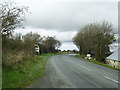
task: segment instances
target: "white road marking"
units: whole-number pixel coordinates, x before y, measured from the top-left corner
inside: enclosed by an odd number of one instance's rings
[[[120,82],[119,82],[116,80],[110,78],[106,76],[103,76],[106,78],[117,83],[120,83]]]
[[[76,64],[79,66],[89,71],[91,71],[91,70],[83,66]]]
[[[91,71],[91,70],[85,67],[78,64],[75,64],[89,71]],[[73,64],[77,62],[71,61]]]

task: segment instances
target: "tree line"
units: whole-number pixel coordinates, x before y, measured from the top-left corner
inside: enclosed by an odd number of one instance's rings
[[[58,48],[61,46],[61,42],[55,39],[55,37],[41,37],[39,34],[30,32],[31,33],[24,34],[26,35],[17,34],[11,37],[12,38],[8,37],[3,37],[2,40],[2,45],[3,63],[5,65],[7,65],[18,62],[20,60],[21,60],[26,57],[34,56],[35,54],[35,49],[34,45],[37,44],[40,48],[40,54],[45,53],[54,53],[58,52]]]
[[[0,28],[0,32],[2,36],[2,61],[3,67],[7,67],[11,68],[13,65],[14,64],[21,62],[21,60],[24,60],[24,58],[34,56],[35,54],[35,49],[34,45],[37,44],[40,48],[40,54],[45,53],[55,53],[59,51],[60,50],[58,50],[61,45],[61,42],[54,37],[50,37],[50,36],[47,37],[43,36],[43,37],[39,34],[38,33],[34,33],[30,32],[24,35],[23,35],[19,33],[14,34],[14,30],[18,27],[22,28],[23,27],[21,23],[24,21],[25,21],[25,17],[26,13],[30,13],[28,11],[28,7],[22,7],[24,6],[19,7],[15,5],[17,4],[7,1],[9,2],[5,2],[1,4],[0,5],[0,11],[1,11],[0,15],[0,19],[2,28]]]
[[[112,30],[112,25],[108,22],[105,21],[101,23],[92,23],[87,25],[80,30],[73,39],[74,44],[78,47],[80,54],[85,54],[89,53],[95,56],[94,57],[94,58],[99,61],[102,62],[104,61],[106,57],[110,54],[109,45],[113,43],[115,40],[114,34],[112,32],[113,28]]]
[[[0,15],[0,19],[2,28],[0,28],[0,31],[2,35],[2,54],[3,64],[4,66],[8,66],[20,61],[21,60],[25,57],[32,56],[35,54],[34,45],[37,44],[40,46],[40,54],[45,53],[54,53],[60,51],[58,50],[61,45],[61,43],[60,41],[55,39],[55,37],[43,37],[37,33],[33,33],[31,32],[24,35],[19,34],[15,34],[14,36],[14,29],[18,27],[23,27],[21,23],[21,22],[25,21],[26,13],[29,13],[28,10],[30,8],[21,6],[21,7],[16,6],[15,3],[12,2],[12,3],[8,1],[1,4],[0,5],[0,11],[1,11]],[[99,61],[103,61],[106,56],[110,53],[109,48],[109,44],[110,44],[115,41],[114,35],[112,33],[112,25],[107,22],[102,22],[104,23],[92,23],[87,25],[81,29],[80,30],[73,39],[74,44],[78,47],[80,54],[85,54],[90,53],[94,55],[95,59]]]

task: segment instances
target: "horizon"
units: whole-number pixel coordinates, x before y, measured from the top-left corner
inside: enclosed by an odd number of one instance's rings
[[[87,2],[88,0],[85,2],[74,1],[70,2],[62,1],[57,0],[59,1],[52,0],[52,2],[50,2],[47,0],[44,1],[42,0],[41,1],[37,0],[26,1],[22,0],[18,1],[19,0],[12,0],[14,1],[20,5],[27,6],[29,7],[29,12],[32,14],[27,15],[26,18],[26,22],[21,24],[26,28],[24,29],[17,28],[15,31],[15,33],[22,33],[23,35],[27,33],[32,31],[33,33],[37,33],[36,32],[42,36],[55,36],[57,40],[60,40],[63,44],[65,40],[66,41],[72,41],[72,39],[76,34],[79,31],[86,25],[92,23],[100,23],[104,21],[107,21],[112,24],[113,32],[114,33],[118,33],[118,2],[113,0],[104,2],[102,1],[97,2],[97,0],[95,1]],[[71,45],[71,50],[76,49],[76,47],[72,46],[72,43]],[[65,46],[66,48],[67,50],[67,46]],[[68,46],[69,48],[69,43]],[[117,18],[114,18],[115,17]]]

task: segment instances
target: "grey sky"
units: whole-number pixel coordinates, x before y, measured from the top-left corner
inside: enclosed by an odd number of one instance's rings
[[[20,3],[17,5],[24,5],[29,6],[29,11],[32,13],[26,17],[27,19],[26,23],[23,23],[23,25],[27,28],[23,30],[21,29],[17,29],[16,32],[19,32],[24,34],[31,31],[33,32],[37,32],[44,36],[44,35],[47,36],[47,35],[51,36],[55,36],[58,40],[65,41],[71,41],[73,36],[75,35],[78,30],[83,27],[87,24],[96,22],[109,21],[113,26],[114,31],[117,32],[118,30],[118,5],[117,1],[113,0],[106,0],[106,3],[105,1],[93,0],[90,3],[90,0],[85,0],[85,2],[80,2],[80,0],[69,0],[71,1],[65,0],[64,1],[58,0],[13,0],[18,3]],[[98,1],[100,2],[97,2]]]
[[[87,24],[94,22],[100,22],[104,20],[108,21],[113,24],[113,28],[116,30],[117,30],[118,10],[117,3],[109,2],[75,2],[66,2],[52,3],[44,2],[46,3],[42,3],[39,1],[34,2],[36,3],[31,2],[29,5],[31,14],[27,19],[27,23],[25,23],[26,26],[30,26],[32,28],[40,28],[49,29],[47,30],[55,29],[60,31],[64,31],[77,30]]]

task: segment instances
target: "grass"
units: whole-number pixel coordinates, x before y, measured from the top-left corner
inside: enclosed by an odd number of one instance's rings
[[[59,52],[58,54],[64,55],[65,54],[76,54],[73,52]]]
[[[111,68],[115,70],[119,70],[120,72],[120,69],[113,67],[103,63],[96,61],[92,59],[89,59],[91,60],[87,60],[90,62],[101,65],[107,67]]]
[[[120,71],[120,69],[110,66],[101,62],[95,61],[97,60],[89,59],[91,60],[87,60],[87,61],[100,65],[111,68],[111,69],[118,70]],[[80,58],[84,58],[86,56],[84,55],[76,55],[76,57]]]
[[[77,55],[75,56],[79,58],[83,58],[87,55]]]
[[[44,54],[42,55],[29,58],[25,58],[28,59],[24,61],[24,63],[19,64],[19,69],[11,70],[4,70],[4,69],[3,67],[2,79],[3,83],[2,81],[2,88],[24,88],[25,86],[30,84],[38,78],[44,76],[45,70],[46,60],[47,62],[48,57],[53,55],[55,54]],[[16,67],[17,63],[16,65],[13,67]]]
[[[2,89],[2,69],[0,67],[0,90]]]

